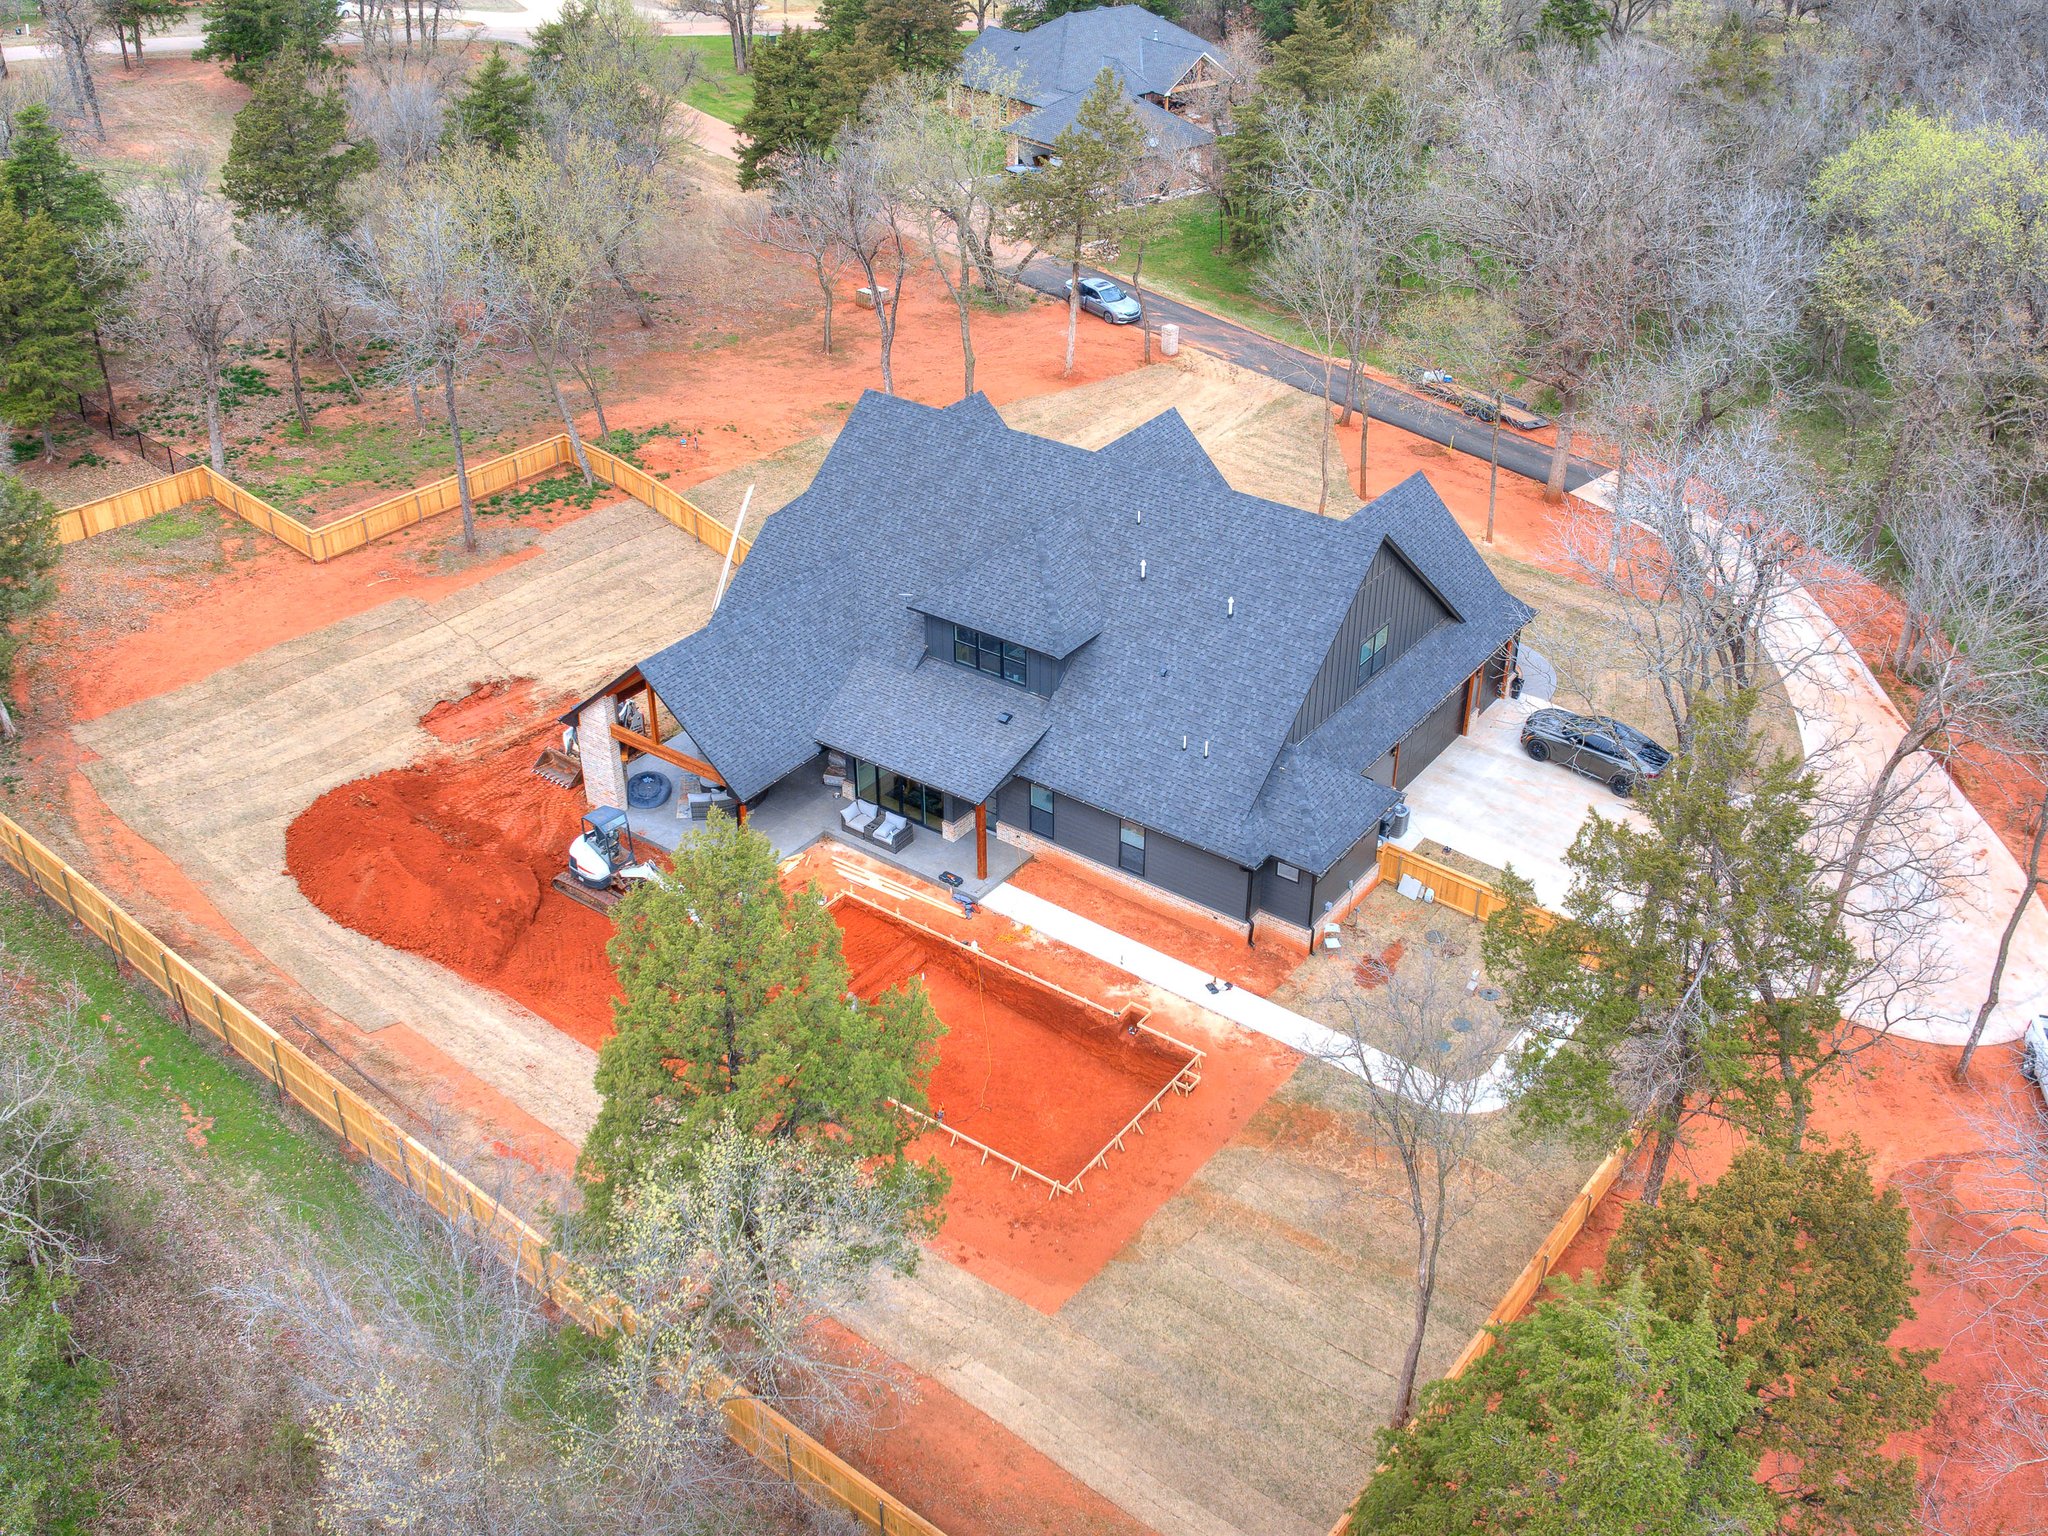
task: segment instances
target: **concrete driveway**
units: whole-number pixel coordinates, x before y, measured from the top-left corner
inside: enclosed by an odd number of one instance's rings
[[[1525,756],[1518,739],[1522,724],[1533,711],[1552,702],[1526,693],[1519,699],[1501,699],[1473,721],[1470,734],[1454,740],[1404,792],[1411,814],[1409,832],[1398,844],[1411,850],[1430,839],[1496,868],[1510,868],[1532,881],[1543,906],[1560,908],[1570,882],[1564,857],[1589,814],[1644,823],[1641,813],[1602,784],[1552,763],[1538,763]]]

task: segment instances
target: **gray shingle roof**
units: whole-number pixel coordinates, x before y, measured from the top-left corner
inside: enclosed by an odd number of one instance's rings
[[[1214,141],[1213,131],[1182,118],[1142,98],[1129,99],[1137,121],[1150,141],[1148,148],[1186,149]],[[1010,124],[1007,131],[1032,144],[1051,146],[1060,134],[1073,124],[1088,94],[1084,90],[1054,100]]]
[[[961,77],[972,86],[984,80],[1017,78],[1019,85],[1009,94],[1038,108],[1075,93],[1085,93],[1105,63],[1115,68],[1132,95],[1165,94],[1206,55],[1217,69],[1223,66],[1211,43],[1137,5],[1119,5],[1068,13],[1022,33],[995,26],[983,30],[964,50]]]
[[[1012,772],[1250,867],[1273,855],[1320,873],[1369,828],[1394,797],[1363,774],[1532,615],[1500,587],[1425,480],[1413,477],[1345,520],[1326,518],[1231,490],[1174,411],[1093,452],[1009,429],[981,396],[940,410],[869,392],[854,409],[809,491],[769,518],[709,624],[640,665],[643,675],[737,793],[750,798],[811,757],[822,741],[978,800]],[[1387,537],[1462,617],[1421,639],[1296,748],[1284,748],[1294,716],[1383,540]],[[975,607],[939,615],[1014,639],[1030,632],[1051,652],[1085,629],[1050,700],[924,654],[924,608],[957,601]]]

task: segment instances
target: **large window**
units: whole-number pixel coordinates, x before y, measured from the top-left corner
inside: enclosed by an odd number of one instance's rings
[[[1054,793],[1044,786],[1032,784],[1029,791],[1029,829],[1032,834],[1051,840],[1055,837]]]
[[[968,627],[954,625],[954,660],[961,665],[972,667],[1021,686],[1026,683],[1026,654],[1024,648]]]
[[[1145,829],[1139,824],[1129,821],[1122,821],[1120,830],[1119,861],[1121,867],[1127,871],[1140,876],[1145,875]]]
[[[1357,685],[1362,685],[1384,667],[1389,659],[1388,652],[1389,628],[1383,625],[1377,632],[1361,644],[1357,672]]]

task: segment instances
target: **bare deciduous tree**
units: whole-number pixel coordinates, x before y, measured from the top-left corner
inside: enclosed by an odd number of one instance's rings
[[[888,156],[862,132],[855,130],[843,135],[831,157],[830,199],[820,199],[817,210],[848,259],[861,271],[870,305],[877,316],[883,393],[894,394],[892,356],[902,292],[910,261],[906,214],[892,186]]]
[[[729,35],[735,72],[743,75],[750,72],[753,42],[761,10],[761,0],[663,0],[664,8],[672,15],[685,18],[702,17],[717,21],[725,26]]]
[[[768,199],[748,201],[739,216],[741,230],[756,243],[802,258],[820,287],[822,323],[821,349],[828,357],[832,353],[835,286],[849,256],[838,236],[834,205],[839,195],[836,169],[828,155],[804,146],[781,162]]]
[[[1479,258],[1470,275],[1512,308],[1531,341],[1530,372],[1554,388],[1562,403],[1546,494],[1560,501],[1576,417],[1602,360],[1627,350],[1648,316],[1668,311],[1678,275],[1702,234],[1697,192],[1710,175],[1698,126],[1687,120],[1677,71],[1650,58],[1612,54],[1589,60],[1545,49],[1529,65],[1507,64],[1472,78],[1462,115],[1459,163],[1446,188],[1445,212],[1450,229]]]
[[[345,90],[353,136],[376,147],[379,168],[403,176],[426,166],[439,153],[445,138],[449,102],[459,76],[463,55],[443,54],[425,58],[373,55],[347,76]]]
[[[435,176],[421,175],[406,181],[400,195],[360,230],[350,251],[357,302],[372,333],[390,343],[409,382],[438,382],[454,455],[462,509],[465,549],[477,549],[474,505],[467,477],[457,392],[458,381],[506,331],[515,308],[512,286],[497,253],[466,230],[457,196]]]
[[[1411,1415],[1445,1236],[1473,1206],[1479,1193],[1474,1164],[1480,1140],[1503,1106],[1501,1085],[1488,1070],[1509,1043],[1508,1032],[1489,1007],[1467,996],[1474,984],[1435,946],[1422,946],[1395,969],[1372,961],[1374,984],[1360,996],[1347,998],[1349,1018],[1339,1034],[1346,1038],[1330,1059],[1366,1084],[1366,1111],[1378,1141],[1393,1154],[1398,1201],[1414,1226],[1414,1296],[1409,1334],[1398,1371],[1389,1424],[1399,1429]],[[1475,1027],[1472,1016],[1489,1021]]]
[[[246,325],[240,271],[230,231],[230,213],[223,201],[207,190],[205,167],[189,162],[164,179],[147,183],[129,198],[124,224],[107,237],[107,258],[138,273],[122,314],[113,321],[109,332],[125,347],[129,361],[146,383],[199,404],[206,420],[211,464],[218,473],[227,469],[221,405],[222,377],[229,347]]]
[[[35,105],[48,109],[54,105],[56,93],[54,80],[46,71],[10,74],[0,71],[0,158],[4,158],[12,152],[17,119],[22,111]]]
[[[272,336],[281,336],[286,343],[294,410],[301,433],[311,433],[311,423],[302,380],[301,358],[304,339],[317,334],[322,321],[322,303],[333,291],[337,256],[333,247],[319,230],[297,215],[258,213],[245,222],[241,232],[246,254],[241,264],[244,304],[253,325]]]
[[[12,1002],[0,1010],[0,1249],[12,1262],[60,1270],[85,1262],[92,1253],[80,1230],[84,1204],[100,1177],[80,1149],[86,1124],[77,1089],[96,1059],[76,1020],[83,995],[73,991],[62,997],[47,1016],[30,1018],[27,1008]],[[10,995],[33,998],[38,990],[31,979],[4,977]],[[0,1292],[5,1290],[5,1269],[0,1267]]]
[[[108,24],[99,0],[49,0],[41,7],[45,33],[57,46],[75,109],[90,119],[96,136],[104,142],[107,137],[94,77],[99,45]]]

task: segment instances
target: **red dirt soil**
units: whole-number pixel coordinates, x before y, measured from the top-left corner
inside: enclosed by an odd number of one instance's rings
[[[1121,1029],[1118,1018],[985,961],[974,953],[854,897],[833,903],[854,992],[868,1000],[917,978],[947,1030],[930,1087],[930,1108],[949,1126],[1057,1181],[1072,1180],[1187,1065],[1192,1053],[1177,1053],[1152,1034]]]
[[[1150,1529],[1083,1484],[1022,1439],[933,1380],[895,1362],[887,1362],[890,1389],[874,1395],[876,1433],[856,1436],[827,1427],[819,1438],[951,1536],[1150,1536]],[[816,1324],[834,1353],[852,1359],[873,1356],[869,1345],[837,1324],[825,1319]]]
[[[1957,1232],[1929,1197],[1934,1190],[1955,1185],[1984,1146],[1982,1123],[2021,1112],[2011,1099],[2020,1084],[2016,1045],[1980,1050],[1969,1085],[1957,1086],[1951,1074],[1955,1051],[1891,1038],[1875,1045],[1828,1087],[1816,1109],[1814,1127],[1836,1145],[1855,1139],[1871,1154],[1875,1177],[1899,1186],[1914,1218],[1913,1244],[1918,1251],[1916,1317],[1900,1327],[1892,1342],[1902,1348],[1935,1348],[1942,1353],[1928,1374],[1952,1388],[1935,1426],[1919,1436],[1902,1437],[1890,1449],[1918,1455],[1923,1476],[1945,1462],[1943,1490],[1954,1502],[1955,1528],[1988,1536],[2038,1529],[2042,1501],[2048,1498],[2048,1468],[2027,1468],[1993,1484],[1968,1463],[1971,1449],[1983,1450],[1994,1434],[1986,1390],[1994,1375],[2001,1325],[1996,1307],[1947,1278],[1926,1252],[1956,1253],[1975,1245],[1976,1236]],[[1575,1275],[1598,1271],[1627,1201],[1639,1193],[1639,1179],[1632,1170],[1560,1260],[1559,1271]],[[1710,1182],[1725,1169],[1738,1144],[1724,1127],[1700,1124],[1674,1159],[1671,1176],[1695,1185]],[[2003,1340],[2008,1358],[2016,1358],[2010,1338]]]
[[[286,831],[286,866],[310,902],[334,920],[383,943],[426,957],[514,999],[593,1048],[607,1035],[616,982],[604,950],[613,930],[609,920],[548,888],[580,826],[581,800],[531,775],[538,746],[554,737],[551,727],[471,757],[441,757],[335,787],[308,807]]]

